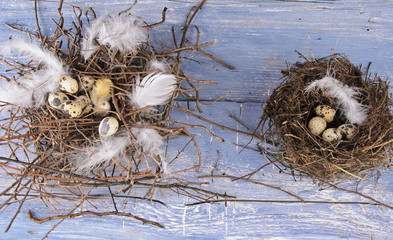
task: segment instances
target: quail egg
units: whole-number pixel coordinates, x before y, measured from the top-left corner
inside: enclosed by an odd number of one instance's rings
[[[342,135],[341,135],[340,131],[339,131],[335,128],[328,128],[322,133],[322,137],[324,141],[330,142],[340,140],[342,139]]]
[[[347,139],[350,140],[354,137],[357,132],[357,127],[355,125],[349,124],[343,124],[337,128],[340,133]]]
[[[62,92],[53,92],[55,93],[50,93],[48,97],[48,102],[50,106],[56,109],[61,109],[61,104],[69,100],[68,96]]]
[[[110,101],[107,101],[103,100],[105,101],[100,101],[96,104],[94,106],[94,111],[97,115],[101,116],[105,116],[109,114],[107,113],[111,110],[111,106],[109,102]]]
[[[90,103],[88,104],[83,108],[82,115],[85,115],[91,112],[93,108],[92,104]]]
[[[86,91],[90,91],[93,87],[95,81],[92,77],[88,76],[81,76],[80,79],[81,80],[81,84],[82,88],[86,90]]]
[[[78,90],[78,84],[77,80],[73,78],[69,75],[62,75],[59,82],[59,88],[63,91],[73,94],[77,92]]]
[[[326,121],[321,117],[314,117],[309,121],[308,126],[308,127],[311,133],[315,135],[320,135],[325,129],[327,125]]]
[[[118,129],[119,125],[119,123],[116,118],[112,117],[106,117],[100,122],[99,127],[99,134],[104,137],[110,136],[114,134],[115,134]]]
[[[90,102],[89,98],[87,96],[83,95],[79,96],[75,99],[75,100],[81,104],[83,109],[84,108],[90,103]]]
[[[69,100],[62,104],[62,108],[63,112],[67,117],[74,118],[78,118],[82,113],[82,105],[78,102],[73,100]]]
[[[336,111],[335,109],[327,105],[320,105],[315,108],[315,110],[316,114],[321,117],[325,119],[327,123],[328,122],[332,122],[334,119],[334,118]]]

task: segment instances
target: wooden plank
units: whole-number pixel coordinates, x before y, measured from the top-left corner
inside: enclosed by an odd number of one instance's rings
[[[391,57],[392,30],[390,18],[393,4],[385,1],[337,1],[314,2],[310,1],[243,1],[239,2],[225,1],[209,1],[196,18],[194,24],[200,28],[202,42],[217,39],[218,43],[208,48],[207,51],[237,68],[234,72],[221,66],[213,67],[206,64],[190,63],[183,67],[194,78],[215,80],[220,86],[207,89],[200,94],[202,99],[211,100],[231,92],[227,100],[240,102],[251,101],[262,102],[266,97],[269,86],[276,86],[280,81],[280,70],[286,67],[286,62],[293,63],[299,59],[294,50],[298,50],[307,56],[313,54],[318,58],[331,54],[333,50],[347,54],[354,63],[366,65],[373,61],[372,71],[390,78],[393,61]],[[140,1],[133,11],[148,21],[153,22],[160,20],[162,8],[168,7],[167,23],[154,33],[164,50],[173,47],[170,26],[181,29],[187,12],[198,1]],[[30,29],[35,29],[33,6],[32,1],[16,1],[4,5],[0,21],[12,24],[19,24]],[[57,19],[57,1],[39,1],[40,11],[39,18],[43,33],[49,34],[54,26],[50,19]],[[94,7],[98,14],[104,12],[118,12],[125,9],[130,5],[129,1],[103,2],[99,5],[91,1],[70,1],[69,3],[83,8]],[[209,64],[214,63],[199,54],[191,53],[188,57],[205,61]],[[6,33],[1,36],[0,41],[7,39],[12,32],[2,25],[0,31]],[[71,18],[72,14],[70,7],[63,7],[64,16]],[[200,71],[202,66],[204,71]]]
[[[252,129],[256,128],[262,111],[261,104],[266,98],[269,87],[273,87],[280,82],[280,70],[286,67],[286,62],[294,62],[299,59],[294,50],[320,57],[330,54],[334,48],[336,52],[345,52],[354,63],[366,65],[369,61],[373,62],[372,71],[391,78],[393,32],[391,16],[393,3],[388,1],[250,1],[208,0],[206,5],[194,21],[201,31],[201,42],[218,39],[218,43],[206,49],[211,54],[238,68],[231,71],[196,53],[191,53],[187,56],[207,63],[185,62],[184,71],[194,78],[214,80],[219,85],[203,88],[202,99],[210,100],[231,91],[227,102],[220,102],[210,106],[203,106],[204,117],[234,129],[245,129],[229,117],[229,111]],[[307,178],[296,181],[290,176],[280,173],[276,167],[268,167],[254,176],[254,180],[277,187],[300,196],[306,200],[323,201],[318,203],[298,203],[278,202],[284,200],[296,200],[293,196],[273,188],[240,181],[234,182],[226,178],[204,179],[210,183],[206,188],[243,199],[259,199],[267,202],[234,202],[185,206],[194,200],[166,192],[162,195],[170,205],[166,207],[148,202],[130,202],[125,208],[134,214],[165,224],[163,230],[128,219],[117,217],[83,217],[65,221],[50,235],[50,239],[127,239],[131,237],[139,239],[195,238],[210,239],[268,238],[275,239],[388,239],[392,234],[393,211],[384,207],[365,204],[335,204],[321,203],[327,201],[369,201],[355,194],[317,186]],[[196,177],[210,174],[217,164],[216,174],[243,176],[263,166],[267,161],[259,152],[248,150],[234,144],[249,144],[249,137],[218,128],[177,111],[175,111],[173,120],[203,125],[227,141],[220,143],[199,129],[189,129],[196,137],[202,151],[203,159],[202,173],[189,173],[180,177],[201,181]],[[173,48],[169,27],[181,28],[188,10],[200,1],[178,1],[140,0],[133,11],[151,23],[161,19],[161,9],[169,7],[166,24],[152,33],[158,45],[164,49]],[[25,213],[29,208],[41,218],[54,213],[52,209],[45,209],[40,201],[25,204],[9,233],[2,233],[15,212],[17,204],[7,208],[0,216],[0,239],[40,239],[52,228],[55,221],[39,225],[30,221]],[[35,29],[33,1],[21,0],[0,1],[1,10],[0,21],[21,26],[30,29]],[[384,169],[378,181],[366,180],[359,185],[359,191],[385,203],[393,204],[392,172]],[[74,0],[66,2],[84,8],[92,6],[100,13],[109,12],[118,12],[130,6],[130,1],[120,0],[109,1]],[[56,19],[58,1],[39,1],[39,20],[44,33],[50,33],[54,26],[50,19]],[[196,153],[191,146],[176,165],[170,165],[170,171],[197,163]],[[173,158],[186,143],[183,138],[168,144],[168,159]],[[0,24],[0,43],[12,36],[21,35]],[[112,211],[107,199],[94,201],[97,206]],[[0,176],[0,192],[8,186],[10,179]],[[63,7],[64,17],[72,18],[71,8]],[[354,189],[357,182],[346,182],[342,187]],[[256,149],[256,140],[248,146]],[[195,38],[195,30],[189,36],[190,40]],[[1,155],[5,154],[6,149],[1,148]]]

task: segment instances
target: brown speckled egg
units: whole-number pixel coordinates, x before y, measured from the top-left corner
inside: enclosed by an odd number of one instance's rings
[[[340,132],[335,128],[328,128],[322,133],[322,137],[325,141],[329,142],[341,140],[342,136]]]
[[[87,91],[90,91],[93,87],[95,81],[94,78],[93,78],[89,76],[82,76],[80,77],[81,83],[81,87]]]
[[[99,127],[99,134],[104,137],[110,136],[116,133],[118,129],[119,125],[119,123],[116,118],[112,117],[106,117],[100,122]]]
[[[68,96],[62,92],[56,92],[49,94],[48,98],[48,102],[50,106],[56,109],[61,109],[61,105],[65,102],[69,100]]]
[[[63,112],[67,117],[72,118],[78,118],[82,113],[82,106],[79,102],[72,100],[70,100],[62,104],[62,108]]]
[[[357,127],[355,125],[349,124],[343,124],[337,128],[340,133],[347,139],[350,140],[356,135],[357,131]]]
[[[59,86],[60,89],[65,92],[73,94],[77,92],[79,87],[78,88],[78,83],[76,79],[73,78],[69,75],[64,75],[60,77]]]
[[[325,129],[327,125],[326,121],[321,117],[315,117],[311,119],[308,124],[308,127],[311,133],[315,135],[320,135]]]
[[[320,105],[315,108],[315,110],[316,114],[326,120],[326,122],[331,122],[335,119],[334,118],[336,111],[335,109],[327,105]]]

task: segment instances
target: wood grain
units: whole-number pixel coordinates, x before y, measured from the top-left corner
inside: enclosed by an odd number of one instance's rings
[[[212,100],[231,91],[226,99],[211,106],[203,106],[203,117],[234,129],[248,130],[228,116],[233,114],[251,129],[256,129],[262,111],[261,107],[269,91],[281,81],[280,70],[299,59],[294,50],[318,57],[329,55],[334,51],[346,53],[354,63],[366,65],[373,61],[371,71],[386,77],[392,77],[393,55],[393,38],[392,1],[258,1],[208,0],[206,5],[197,16],[194,22],[201,30],[201,43],[218,39],[215,45],[208,47],[206,51],[237,68],[233,71],[216,64],[206,57],[192,52],[186,56],[203,62],[185,62],[183,67],[188,75],[198,79],[214,80],[218,85],[204,88],[201,99]],[[136,201],[126,206],[127,212],[165,225],[163,230],[134,221],[113,216],[102,218],[91,216],[66,220],[49,235],[49,239],[166,239],[198,238],[203,239],[242,239],[259,238],[282,239],[387,239],[392,237],[393,210],[372,204],[355,204],[367,200],[356,194],[318,186],[308,179],[295,180],[290,176],[279,172],[278,168],[270,166],[257,173],[253,179],[298,195],[311,203],[298,203],[294,197],[276,189],[243,181],[235,181],[225,178],[208,179],[209,189],[230,194],[242,199],[260,199],[260,202],[233,202],[187,206],[194,200],[173,194],[163,194],[170,204],[166,206],[148,202]],[[223,143],[213,138],[200,129],[190,129],[199,143],[203,158],[202,176],[211,174],[243,176],[263,166],[268,160],[259,153],[239,146],[250,143],[250,137],[227,131],[180,112],[175,112],[171,120],[203,125],[225,140]],[[166,23],[151,34],[160,50],[172,49],[171,25],[179,31],[190,8],[199,1],[180,1],[140,0],[133,11],[149,22],[160,21],[163,7],[169,8]],[[1,11],[0,22],[28,29],[35,30],[33,0],[0,0]],[[27,215],[20,214],[8,234],[0,232],[0,239],[41,239],[52,227],[55,222],[47,222],[39,225],[29,221]],[[366,180],[360,184],[359,191],[392,206],[393,193],[392,173],[385,169],[378,178]],[[98,15],[105,12],[115,13],[130,7],[130,1],[120,0],[85,1],[71,0],[65,2],[85,8],[93,6]],[[57,19],[57,1],[39,1],[39,22],[44,34],[50,33],[54,27],[51,18]],[[32,210],[40,218],[54,213],[47,209],[42,209],[42,202],[36,202],[23,206],[22,211]],[[1,213],[0,225],[3,230],[17,207],[11,206]],[[168,159],[177,155],[179,147],[187,144],[180,139],[168,145]],[[0,42],[19,35],[0,23]],[[181,158],[184,165],[194,165],[197,158],[191,147]],[[8,186],[10,180],[0,175],[0,192]],[[73,18],[71,8],[63,7],[64,18]],[[110,205],[103,200],[95,200],[94,204],[104,208]],[[357,182],[347,182],[342,187],[354,190]],[[338,200],[355,203],[346,205],[338,204]],[[197,181],[198,173],[186,177]],[[196,33],[194,29],[188,39],[194,39]],[[255,140],[248,147],[256,149]],[[169,166],[174,170],[185,166]],[[1,148],[0,152],[5,153],[7,149]],[[4,66],[0,71],[4,75]],[[111,207],[105,210],[111,213]],[[180,104],[187,104],[179,99]]]

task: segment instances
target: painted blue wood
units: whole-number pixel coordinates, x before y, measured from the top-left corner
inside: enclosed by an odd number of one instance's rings
[[[203,106],[204,117],[232,128],[244,129],[228,116],[231,112],[252,129],[257,126],[262,111],[261,106],[266,98],[268,91],[280,82],[280,70],[286,67],[286,62],[298,61],[298,57],[294,50],[298,50],[306,55],[325,56],[333,52],[344,52],[356,65],[373,62],[372,71],[386,77],[392,77],[393,55],[393,23],[391,16],[393,5],[392,1],[247,1],[209,0],[194,21],[201,31],[201,42],[217,39],[216,44],[205,49],[210,53],[237,68],[231,71],[194,52],[189,53],[189,57],[206,63],[185,62],[183,68],[190,77],[217,81],[218,85],[205,87],[201,94],[203,99],[211,100],[230,91],[229,102],[220,102],[210,106]],[[166,192],[161,194],[170,205],[166,207],[146,202],[129,202],[126,209],[137,215],[163,223],[166,227],[162,230],[132,220],[115,217],[84,217],[65,221],[50,235],[49,239],[184,239],[188,238],[207,239],[242,239],[259,238],[282,239],[388,239],[392,234],[393,211],[380,206],[351,204],[248,203],[242,202],[184,206],[193,199]],[[202,151],[203,159],[202,173],[188,173],[184,178],[195,180],[198,175],[210,174],[216,164],[219,151],[220,160],[215,173],[241,176],[257,169],[268,162],[260,153],[238,147],[234,144],[248,144],[249,137],[220,129],[177,111],[173,115],[173,120],[179,120],[192,124],[204,125],[226,140],[223,144],[200,130],[189,129],[196,137]],[[152,33],[157,44],[164,49],[171,49],[173,45],[170,31],[171,25],[178,29],[183,25],[186,14],[199,1],[178,1],[140,0],[133,11],[149,22],[155,22],[161,19],[161,11],[165,6],[169,9],[166,23]],[[255,180],[283,188],[308,200],[337,201],[365,201],[360,196],[330,189],[322,189],[306,178],[294,181],[292,177],[279,172],[277,168],[269,167],[254,176]],[[16,204],[8,208],[0,215],[0,239],[40,239],[53,227],[55,221],[40,225],[29,221],[25,212],[30,209],[41,217],[55,213],[50,209],[43,208],[41,202],[31,202],[23,207],[21,213],[8,233],[3,232],[16,208]],[[291,196],[267,187],[238,181],[233,183],[228,179],[207,179],[209,189],[247,199],[282,200],[294,200]],[[0,0],[1,12],[0,21],[30,29],[35,29],[33,1],[21,0]],[[392,173],[385,169],[376,183],[372,178],[360,183],[359,191],[391,205],[393,194]],[[74,0],[65,2],[85,8],[92,6],[98,14],[106,12],[118,12],[130,6],[130,1],[120,0],[108,1]],[[57,19],[57,1],[39,1],[39,20],[43,33],[50,33],[54,27],[51,18]],[[168,166],[173,170],[195,164],[198,157],[191,146],[176,164]],[[168,159],[176,155],[180,147],[187,143],[183,139],[168,143]],[[0,42],[19,35],[0,23]],[[106,199],[93,201],[98,206],[112,210]],[[5,188],[10,180],[0,174],[0,191]],[[73,18],[70,7],[63,7],[65,18]],[[347,181],[343,186],[352,190],[356,183]],[[195,36],[195,29],[188,38],[192,40]],[[255,141],[248,146],[255,148]]]

